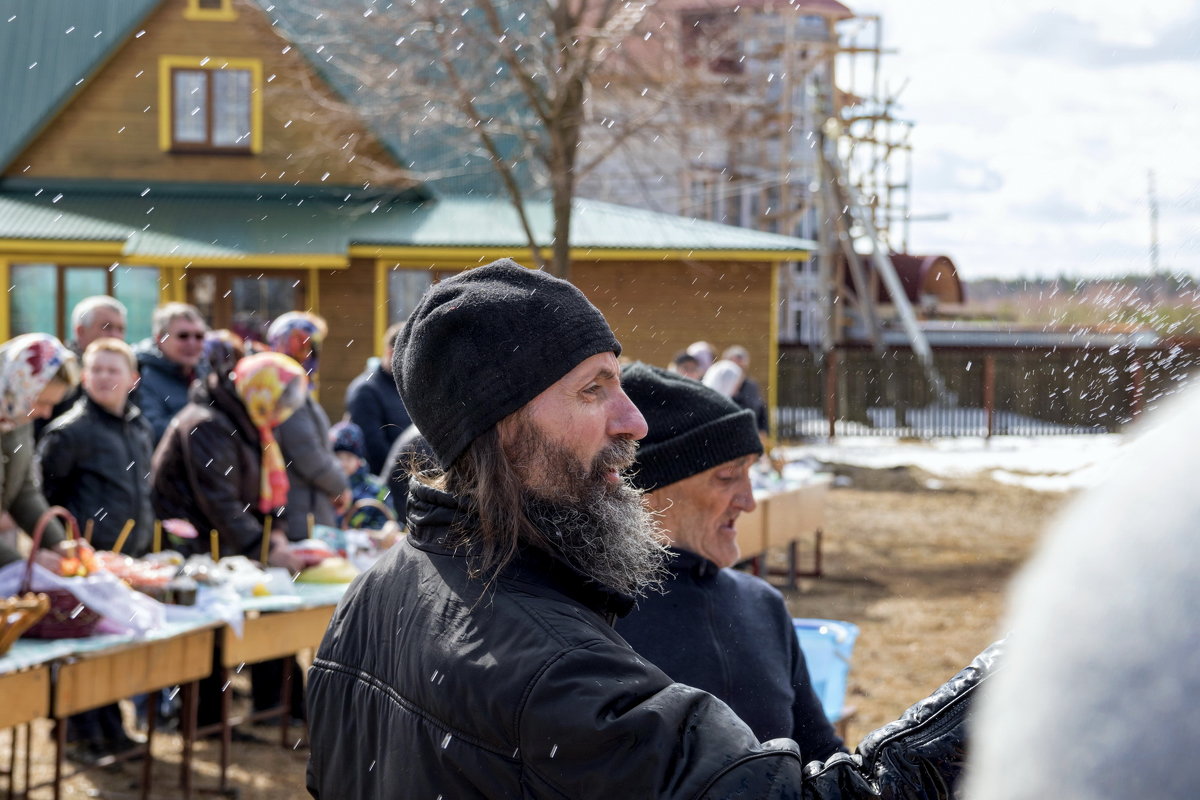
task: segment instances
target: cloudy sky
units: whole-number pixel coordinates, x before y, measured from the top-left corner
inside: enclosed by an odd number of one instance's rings
[[[1073,275],[1084,277],[1149,271],[1148,171],[1155,172],[1159,210],[1160,268],[1200,276],[1200,1],[1159,0],[1144,6],[1124,0],[1067,0],[1049,4],[1028,0],[982,3],[947,0],[845,0],[858,14],[882,14],[885,46],[900,51],[885,58],[883,75],[892,90],[900,89],[900,115],[916,122],[912,211],[916,215],[949,214],[949,220],[913,222],[909,247],[913,252],[949,254],[965,278]]]

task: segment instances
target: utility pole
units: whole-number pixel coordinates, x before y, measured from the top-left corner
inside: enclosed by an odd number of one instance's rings
[[[1157,275],[1159,271],[1159,254],[1158,221],[1159,211],[1156,190],[1155,172],[1152,168],[1148,170],[1148,193],[1150,228],[1149,264],[1151,275]]]

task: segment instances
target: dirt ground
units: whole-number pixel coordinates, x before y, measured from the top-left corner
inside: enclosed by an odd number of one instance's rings
[[[858,709],[848,728],[847,744],[855,744],[865,733],[895,718],[970,661],[997,633],[1005,586],[1067,496],[997,484],[986,478],[933,481],[915,468],[874,470],[837,467],[853,484],[830,492],[826,515],[825,577],[803,580],[797,590],[785,592],[793,615],[848,620],[860,626],[846,701]],[[240,797],[276,800],[304,797],[305,749],[296,728],[289,748],[280,747],[276,728],[256,727],[250,729],[263,743],[237,742],[234,747],[229,781]],[[125,764],[107,772],[93,772],[65,782],[63,797],[135,797],[140,766]],[[178,797],[179,737],[169,734],[156,736],[155,797]],[[198,742],[195,752],[195,785],[200,790],[215,788],[219,750],[214,741]],[[53,748],[46,722],[34,732],[34,782],[51,777]],[[0,768],[8,764],[9,732],[0,733]],[[34,796],[49,796],[48,788]]]
[[[1004,485],[985,478],[936,480],[914,468],[872,470],[838,467],[837,471],[851,478],[853,487],[831,490],[826,510],[825,577],[802,581],[798,590],[786,593],[793,616],[848,620],[859,626],[860,634],[853,655],[846,702],[858,710],[848,727],[847,744],[855,744],[865,733],[890,721],[953,675],[998,636],[1008,582],[1069,496]]]

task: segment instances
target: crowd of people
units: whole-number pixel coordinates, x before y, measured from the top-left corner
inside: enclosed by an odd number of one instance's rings
[[[86,532],[88,544],[72,543],[58,518],[50,519],[38,550],[28,556],[54,571],[81,546],[110,550],[119,544],[124,554],[139,558],[151,549],[156,522],[164,523],[167,545],[185,555],[210,551],[213,530],[220,555],[245,555],[296,572],[303,566],[288,544],[312,536],[316,525],[381,529],[399,518],[387,485],[369,471],[368,452],[385,453],[409,421],[393,387],[391,396],[377,389],[386,384],[369,369],[348,391],[349,417],[333,426],[312,393],[327,325],[313,313],[290,312],[272,321],[261,342],[245,340],[228,330],[210,330],[195,306],[169,302],[154,311],[149,339],[132,345],[124,341],[127,309],[111,296],[84,298],[72,311],[70,340],[65,344],[49,334],[24,334],[0,345],[0,433],[4,534],[0,536],[0,566],[23,559],[31,543],[26,536],[52,504],[66,508]],[[115,705],[70,719],[68,756],[85,763],[131,748],[134,743]],[[279,664],[255,666],[254,697],[256,708],[271,708],[279,703]],[[215,720],[220,695],[201,706],[201,724]]]
[[[386,331],[384,357],[350,384],[346,418],[333,425],[312,394],[327,326],[314,314],[293,311],[272,321],[261,344],[208,328],[195,307],[171,302],[155,310],[151,338],[132,347],[124,342],[125,309],[111,297],[88,298],[75,309],[69,346],[46,334],[27,334],[0,345],[0,430],[5,454],[3,505],[18,528],[28,531],[51,502],[90,523],[93,546],[110,549],[120,536],[129,555],[146,553],[154,520],[178,521],[169,531],[215,532],[220,555],[267,556],[268,565],[300,569],[288,543],[309,537],[316,525],[372,527],[406,519],[409,533],[349,588],[309,672],[307,707],[294,681],[293,709],[307,709],[312,747],[307,784],[314,797],[487,796],[790,797],[808,797],[949,796],[961,770],[965,707],[996,656],[990,652],[851,755],[821,710],[782,595],[763,580],[738,571],[737,517],[756,508],[749,472],[765,448],[766,410],[745,349],[696,342],[664,369],[620,359],[621,347],[600,312],[571,284],[504,260],[441,282],[428,291],[409,321]],[[71,719],[75,757],[85,761],[130,744],[115,706]],[[252,666],[253,701],[257,710],[279,702],[283,661]],[[33,558],[51,567],[69,545],[52,524]],[[222,688],[214,677],[201,684],[200,724],[213,721]],[[170,545],[186,553],[208,550],[210,540],[174,534]],[[0,563],[21,558],[18,548],[0,543]],[[378,620],[387,620],[393,635],[379,636]],[[501,338],[520,347],[491,348]]]
[[[706,386],[733,400],[739,407],[752,411],[757,430],[765,437],[769,431],[769,421],[767,404],[758,382],[749,375],[750,357],[749,351],[741,345],[731,345],[724,350],[720,359],[716,358],[716,349],[708,341],[697,341],[675,355],[666,369],[671,372],[702,382]]]

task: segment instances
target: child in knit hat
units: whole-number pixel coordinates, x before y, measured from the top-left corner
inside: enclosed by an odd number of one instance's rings
[[[366,452],[365,438],[361,428],[352,422],[344,421],[331,426],[329,433],[330,444],[346,475],[352,497],[352,506],[347,515],[339,515],[338,524],[343,527],[372,530],[381,530],[390,520],[388,512],[373,503],[358,503],[363,500],[375,501],[390,510],[390,492],[382,480],[368,472],[365,456]]]

